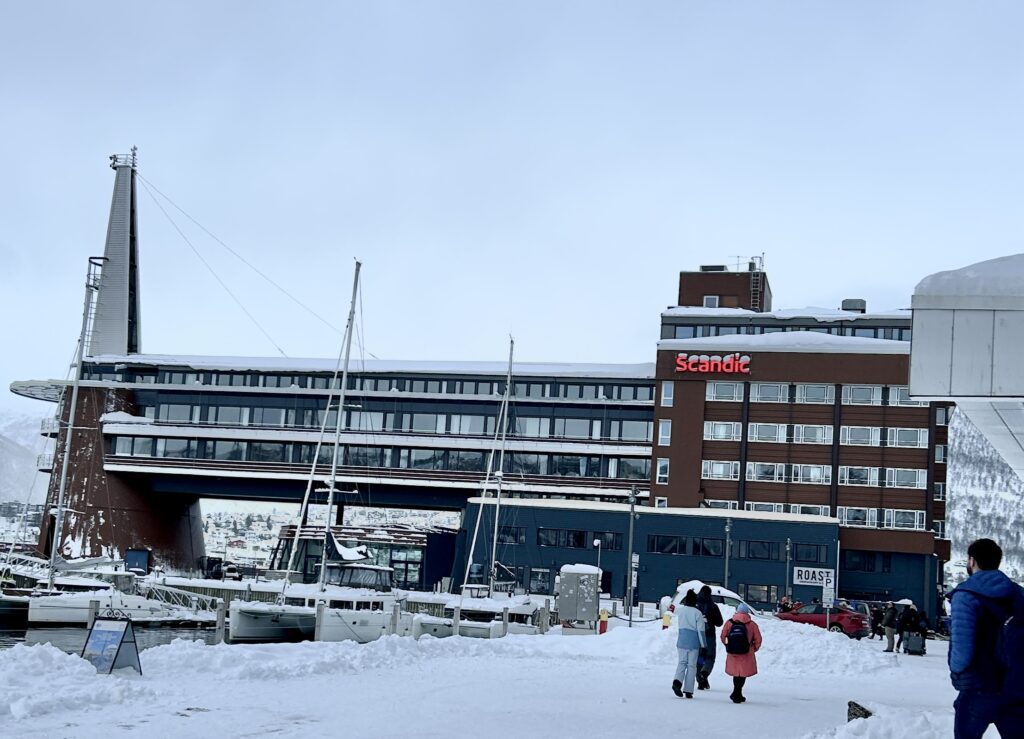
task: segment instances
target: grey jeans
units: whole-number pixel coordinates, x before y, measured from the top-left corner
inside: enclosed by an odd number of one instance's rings
[[[896,631],[895,627],[885,627],[885,633],[887,641],[886,651],[894,651],[894,643]]]
[[[675,679],[683,683],[683,692],[688,693],[693,693],[696,676],[698,649],[683,649],[681,648],[677,650],[679,655],[677,667],[675,675]]]

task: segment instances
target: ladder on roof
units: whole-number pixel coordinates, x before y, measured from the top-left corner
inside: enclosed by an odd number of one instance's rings
[[[759,270],[751,273],[750,286],[750,308],[755,312],[761,312],[762,280],[763,273]]]

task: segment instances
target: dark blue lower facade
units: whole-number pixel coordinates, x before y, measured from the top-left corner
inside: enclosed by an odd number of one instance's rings
[[[936,614],[941,610],[938,601],[941,596],[941,573],[936,571],[940,561],[933,555],[864,551],[848,549],[842,551],[839,575],[839,594],[849,599],[881,601],[910,599],[934,621]]]
[[[773,608],[789,586],[793,597],[807,602],[822,595],[819,587],[792,584],[792,570],[798,566],[836,570],[839,528],[837,523],[786,520],[733,510],[729,516],[707,509],[656,509],[636,507],[633,551],[639,555],[637,599],[656,603],[662,596],[674,594],[677,584],[694,579],[729,587],[757,608]],[[500,564],[498,579],[514,579],[517,585],[533,593],[554,593],[554,578],[563,564],[598,564],[599,548],[604,590],[614,597],[624,597],[627,589],[629,510],[627,505],[566,502],[563,508],[555,501],[511,500],[501,502],[497,559]],[[464,576],[468,549],[478,515],[482,515],[470,581],[479,583],[486,579],[494,529],[494,505],[469,501],[456,544],[454,580],[460,584]],[[601,547],[594,547],[595,540],[601,540]]]

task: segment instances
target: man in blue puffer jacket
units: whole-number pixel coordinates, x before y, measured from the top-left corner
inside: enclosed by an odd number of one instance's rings
[[[955,704],[955,739],[981,739],[989,725],[995,724],[1003,739],[1024,739],[1024,702],[1002,696],[996,647],[1001,622],[993,612],[993,606],[1007,609],[1015,597],[1019,597],[1020,587],[998,569],[1002,558],[1002,549],[991,539],[979,539],[968,547],[968,579],[951,593],[951,638],[948,661],[953,686],[959,691]]]

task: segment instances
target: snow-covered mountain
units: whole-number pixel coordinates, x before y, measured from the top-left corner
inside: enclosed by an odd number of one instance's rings
[[[1018,582],[1024,572],[1024,482],[1017,476],[985,437],[963,413],[957,411],[952,416],[949,427],[948,494],[946,518],[948,534],[952,542],[951,563],[966,562],[966,549],[973,540],[985,537],[995,539],[1004,550],[1003,570]],[[953,563],[952,574],[959,576],[964,568]]]
[[[33,486],[30,503],[42,503],[45,496],[48,475],[40,474],[36,478],[36,457],[44,450],[45,440],[39,433],[42,416],[35,416],[0,410],[0,501],[12,501],[25,502],[30,486]]]

